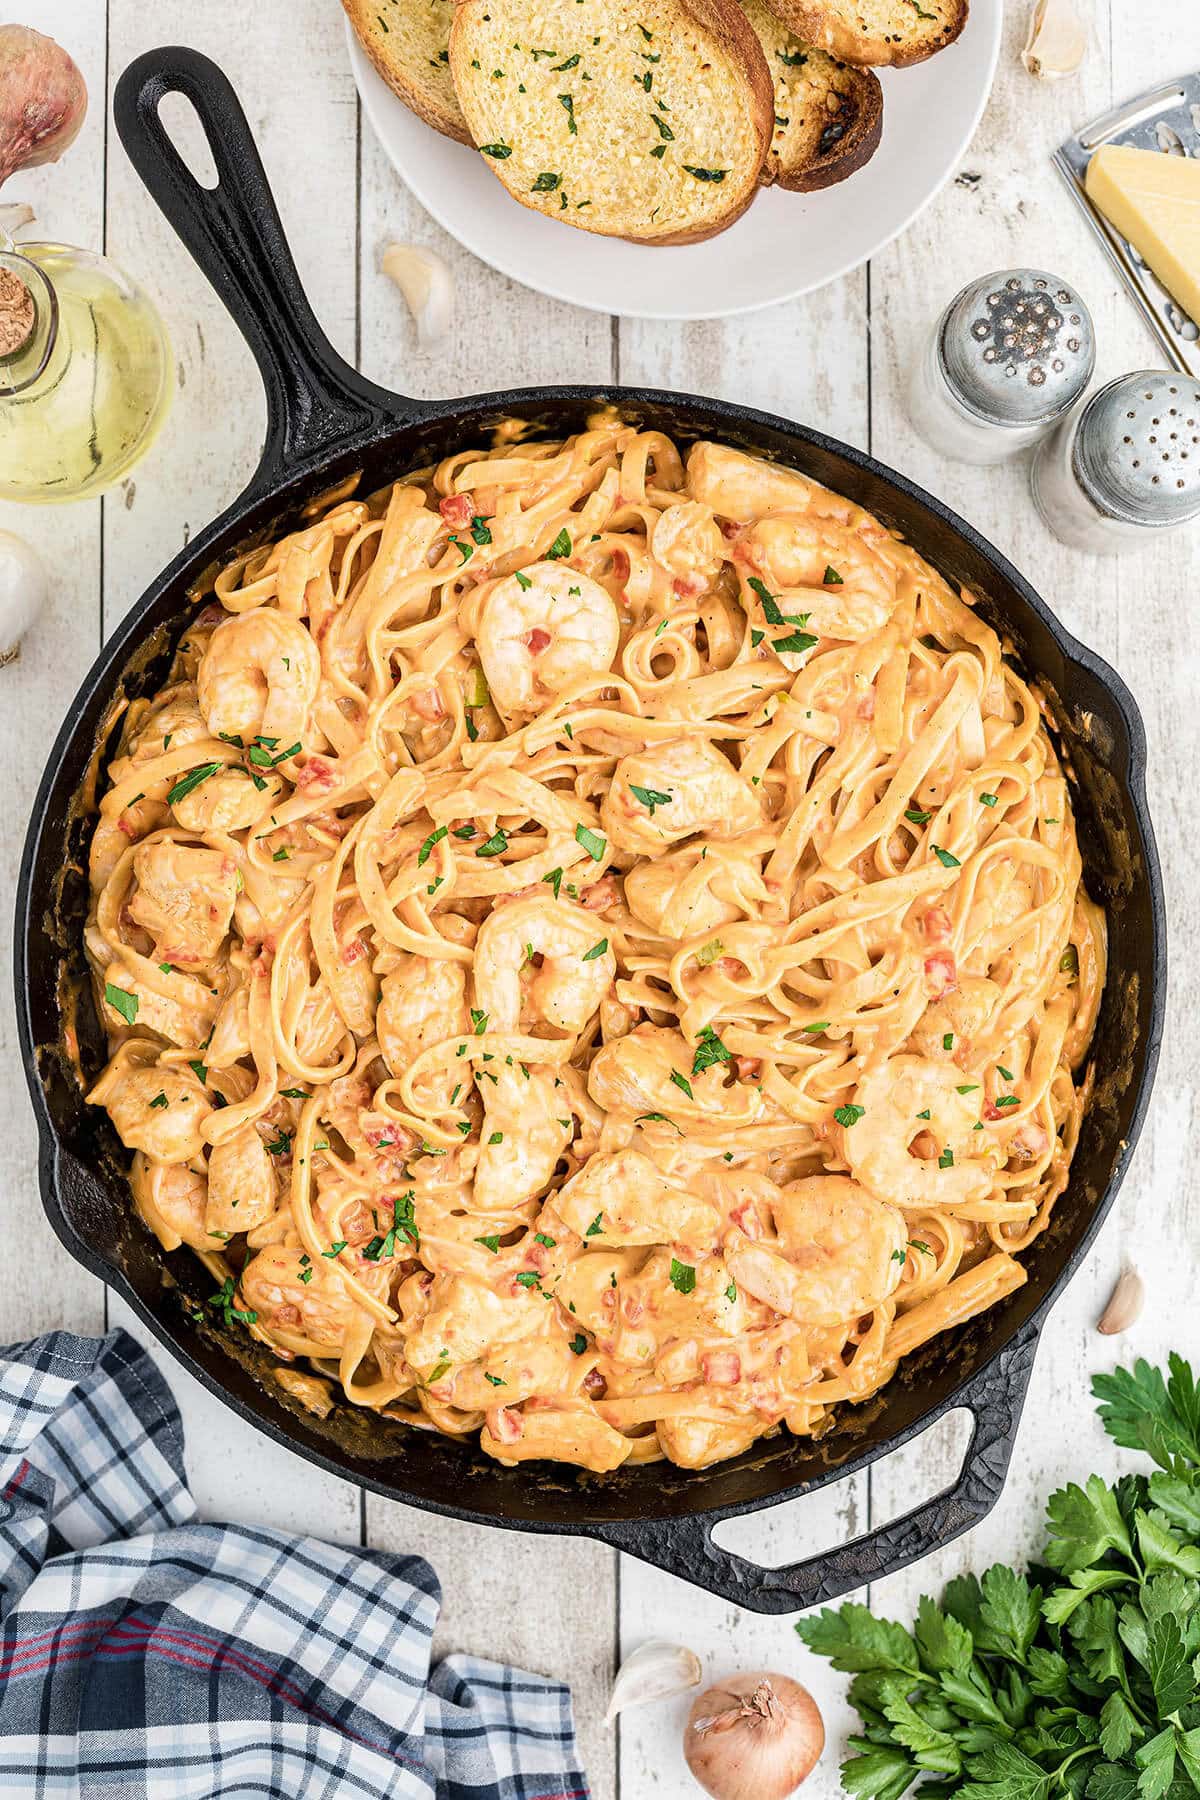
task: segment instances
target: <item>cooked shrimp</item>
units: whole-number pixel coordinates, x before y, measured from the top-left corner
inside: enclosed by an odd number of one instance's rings
[[[855,530],[815,517],[783,513],[766,517],[754,524],[737,546],[742,558],[771,591],[785,624],[767,619],[767,641],[784,640],[796,629],[814,636],[855,641],[871,636],[885,626],[897,602],[896,570]]]
[[[694,499],[725,519],[745,521],[761,517],[772,511],[807,512],[816,497],[829,492],[800,474],[718,444],[701,441],[693,446],[687,460],[688,489]]]
[[[162,1164],[151,1161],[139,1150],[133,1158],[129,1179],[138,1213],[167,1250],[176,1250],[183,1242],[194,1248],[209,1251],[220,1246],[208,1235],[206,1221],[206,1182],[204,1174],[185,1164]]]
[[[219,851],[164,840],[140,845],[132,857],[136,884],[128,903],[129,915],[149,932],[155,944],[156,960],[180,964],[204,964],[214,960],[228,931],[238,891],[238,874],[235,860]]]
[[[1003,990],[987,977],[959,975],[956,986],[928,1007],[912,1033],[911,1045],[921,1056],[935,1060],[955,1058],[965,1067],[973,1038],[983,1031],[993,1011],[1001,1002]]]
[[[326,1259],[311,1259],[296,1247],[274,1244],[263,1247],[244,1267],[238,1283],[241,1305],[257,1314],[257,1322],[286,1341],[289,1337],[303,1339],[327,1352],[340,1351],[347,1331],[358,1309],[340,1276]]]
[[[478,1072],[480,1096],[484,1104],[484,1117],[480,1132],[480,1147],[474,1182],[474,1204],[477,1212],[500,1213],[513,1210],[540,1194],[551,1180],[560,1157],[573,1135],[573,1119],[565,1107],[566,1093],[549,1070],[531,1067],[527,1077],[516,1064],[511,1068],[499,1061]]]
[[[161,756],[168,749],[177,749],[206,738],[211,734],[198,708],[194,687],[190,683],[177,690],[161,705],[157,704],[140,725],[129,747],[130,767],[138,767]]]
[[[248,745],[257,737],[272,737],[281,755],[295,743],[304,745],[309,729],[309,713],[317,694],[321,675],[320,656],[314,640],[301,623],[266,607],[226,619],[213,633],[198,670],[199,707],[212,734],[239,737]]]
[[[991,1186],[991,1172],[978,1158],[988,1150],[984,1133],[974,1132],[979,1110],[970,1094],[959,1094],[960,1072],[953,1064],[902,1054],[867,1072],[857,1084],[854,1105],[864,1110],[854,1123],[843,1127],[844,1153],[852,1174],[875,1196],[907,1208],[930,1208],[982,1198]]]
[[[383,977],[374,1027],[380,1048],[392,1074],[398,1078],[428,1047],[470,1031],[466,994],[467,974],[463,964],[444,958],[429,958],[401,951],[393,969]],[[449,1104],[449,1093],[461,1078],[448,1074],[425,1084],[433,1103],[443,1105]]]
[[[594,913],[547,890],[497,907],[482,923],[475,945],[474,980],[476,1003],[492,1030],[512,1030],[542,1022],[558,1031],[577,1035],[584,1030],[613,986],[616,958]]]
[[[261,788],[237,768],[220,770],[172,803],[171,812],[185,830],[198,833],[213,831],[226,833],[255,828],[273,811],[283,790],[281,778],[268,770],[255,770]]]
[[[689,846],[637,863],[624,877],[625,898],[632,913],[654,931],[677,942],[701,934],[738,919],[753,916],[756,907],[771,898],[761,876],[762,855],[734,844],[727,847],[720,857],[703,857],[701,846]]]
[[[717,1223],[716,1209],[666,1179],[649,1157],[633,1149],[594,1156],[554,1197],[554,1208],[571,1230],[597,1247],[678,1243],[708,1249],[713,1240]]]
[[[815,1176],[794,1181],[781,1189],[772,1204],[777,1243],[745,1244],[726,1256],[737,1285],[762,1302],[811,1326],[837,1326],[868,1312],[895,1289],[904,1267],[907,1226],[901,1213],[893,1206],[873,1197],[847,1176]]]
[[[198,1156],[202,1148],[201,1127],[214,1110],[202,1086],[191,1071],[173,1066],[127,1064],[114,1071],[111,1066],[88,1100],[104,1105],[121,1140],[128,1148],[141,1150],[154,1163],[184,1163]]]
[[[601,823],[611,842],[618,849],[653,855],[667,845],[702,831],[721,840],[761,825],[765,816],[757,792],[722,752],[705,739],[678,738],[621,758],[601,806]]]
[[[724,539],[709,507],[691,501],[670,505],[658,516],[651,539],[651,554],[691,596],[703,593],[720,569],[726,548]]]
[[[560,562],[543,562],[498,580],[483,600],[475,642],[492,699],[504,714],[536,713],[573,685],[610,669],[619,644],[619,619],[612,598],[596,580]]]
[[[726,1083],[733,1065],[723,1062],[692,1075],[694,1051],[679,1031],[643,1024],[634,1031],[603,1046],[595,1056],[588,1074],[588,1091],[592,1099],[607,1111],[622,1109],[637,1115],[655,1113],[679,1120],[709,1116],[726,1118],[731,1125],[746,1123],[761,1112],[761,1095],[753,1087]]]
[[[273,1164],[254,1125],[246,1125],[211,1149],[208,1164],[208,1192],[205,1225],[212,1239],[250,1231],[267,1220],[275,1209],[276,1191]]]

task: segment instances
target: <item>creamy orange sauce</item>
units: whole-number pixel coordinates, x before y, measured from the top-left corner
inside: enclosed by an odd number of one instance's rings
[[[565,444],[497,438],[364,501],[336,491],[302,529],[223,568],[183,640],[169,687],[130,707],[93,838],[87,947],[113,1055],[92,1093],[132,1152],[133,1202],[165,1247],[195,1249],[214,1276],[213,1314],[341,1386],[351,1401],[479,1440],[498,1459],[556,1458],[599,1470],[657,1457],[704,1467],[781,1428],[812,1434],[837,1402],[865,1399],[918,1343],[993,1304],[1025,1279],[1020,1259],[1066,1183],[1083,1103],[1079,1083],[1105,978],[1104,918],[1085,894],[1067,787],[1034,699],[970,604],[863,510],[803,477],[711,443],[690,451],[606,416]]]

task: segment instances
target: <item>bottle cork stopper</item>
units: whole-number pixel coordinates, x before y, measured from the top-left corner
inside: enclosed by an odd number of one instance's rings
[[[0,357],[8,357],[20,350],[32,334],[35,322],[34,298],[25,283],[11,270],[0,268]]]

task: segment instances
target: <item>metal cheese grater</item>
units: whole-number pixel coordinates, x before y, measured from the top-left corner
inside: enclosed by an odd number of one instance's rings
[[[998,462],[1045,436],[1087,388],[1095,363],[1094,329],[1087,307],[1068,284],[1047,271],[1025,268],[1001,271],[981,278],[960,291],[943,314],[915,374],[910,392],[910,412],[917,429],[939,450],[976,463]]]
[[[1067,419],[1039,449],[1031,473],[1032,493],[1046,523],[1064,542],[1095,551],[1115,552],[1200,517],[1200,381],[1173,371],[1138,371],[1120,378],[1101,389],[1075,418]]]

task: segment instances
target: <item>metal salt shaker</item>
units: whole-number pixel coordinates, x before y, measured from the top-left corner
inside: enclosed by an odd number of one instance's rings
[[[1110,555],[1151,541],[1153,537],[1200,517],[1200,382],[1174,371],[1140,371],[1118,378],[1099,390],[1077,415],[1066,420],[1039,446],[1031,470],[1031,488],[1036,505],[1047,527],[1066,545]]]
[[[1037,269],[1011,269],[982,277],[962,290],[944,311],[909,384],[909,413],[915,427],[926,440],[945,455],[976,464],[998,463],[1036,442],[1066,414],[1089,385],[1096,357],[1091,314],[1072,288],[1053,274]]]

